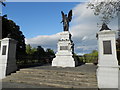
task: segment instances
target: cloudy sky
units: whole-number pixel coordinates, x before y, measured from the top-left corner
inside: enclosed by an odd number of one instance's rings
[[[91,9],[87,9],[87,4],[85,3],[81,3],[79,4],[74,7],[73,6],[73,11],[74,17],[71,24],[70,31],[72,34],[72,38],[75,44],[75,51],[77,54],[88,53],[92,51],[93,50],[97,50],[97,44],[96,33],[100,30],[100,26],[97,27],[97,23],[101,24],[100,19],[99,17],[95,16],[94,15],[92,10]],[[52,49],[56,49],[56,47],[59,37],[60,39],[59,33],[61,32],[55,33],[57,34],[46,36],[48,35],[40,35],[36,37],[28,39],[26,39],[27,43],[30,43],[32,45],[41,45],[45,47],[51,47]],[[109,26],[110,28],[115,30],[116,28],[117,30],[117,22],[116,20],[116,24],[115,26],[114,20]]]
[[[97,23],[101,24],[99,17],[94,15],[92,10],[87,8],[87,2],[65,3],[56,3],[53,2],[49,3],[34,3],[29,4],[25,3],[22,3],[23,6],[22,6],[17,3],[8,3],[8,7],[2,9],[5,10],[3,13],[8,13],[10,19],[14,20],[17,24],[21,26],[21,30],[22,30],[26,38],[26,44],[29,44],[35,47],[39,45],[40,45],[45,48],[50,48],[56,51],[57,47],[57,43],[59,38],[60,38],[60,33],[63,31],[62,26],[60,23],[61,19],[61,15],[60,11],[63,10],[66,14],[71,8],[73,11],[73,18],[71,23],[70,24],[70,31],[72,35],[72,39],[75,45],[75,53],[80,54],[86,53],[90,53],[93,50],[97,50],[97,43],[96,34],[100,29],[100,25],[97,26]],[[117,30],[117,18],[113,20],[112,21],[109,25],[109,29],[110,28],[114,30]],[[21,6],[20,10],[16,9],[20,12],[15,12],[14,7],[12,7],[16,5],[17,5],[17,7]],[[31,8],[27,8],[26,5],[27,5],[30,7],[31,4],[34,7],[33,10]],[[28,14],[27,17],[28,17],[26,21],[25,20],[24,15]],[[16,15],[16,13],[23,13],[19,15],[21,16]],[[30,20],[34,23],[29,23],[31,22],[28,20]],[[41,12],[41,14],[39,14],[36,13]],[[28,16],[32,15],[31,18]],[[24,7],[25,11],[23,9]],[[37,21],[38,19],[39,21],[39,22]],[[5,9],[8,8],[10,9]],[[26,14],[24,13],[27,12]],[[45,13],[48,12],[50,13]],[[55,8],[52,8],[53,7]],[[22,12],[23,11],[25,12]],[[47,22],[44,22],[45,21]]]

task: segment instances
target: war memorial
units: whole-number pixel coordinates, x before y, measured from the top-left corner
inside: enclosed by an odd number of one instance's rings
[[[61,37],[58,41],[57,46],[57,51],[56,56],[53,60],[51,66],[43,66],[34,68],[22,69],[20,71],[16,71],[17,70],[15,54],[16,52],[16,44],[17,42],[8,35],[8,37],[4,38],[0,38],[1,42],[0,51],[0,77],[3,81],[7,81],[19,83],[34,84],[38,86],[41,85],[51,87],[74,88],[93,88],[97,89],[108,88],[118,89],[118,75],[119,71],[117,58],[116,51],[116,42],[115,38],[116,32],[108,28],[108,27],[104,22],[102,26],[102,27],[98,33],[97,34],[98,46],[99,58],[98,62],[98,66],[94,68],[88,65],[89,66],[81,66],[77,67],[78,63],[77,60],[75,60],[73,56],[74,50],[74,44],[71,38],[72,36],[69,30],[69,23],[72,19],[72,10],[70,10],[68,14],[68,16],[62,12],[61,11],[62,15],[63,31],[60,35],[61,35]],[[87,72],[87,73],[83,71],[79,71],[79,68],[86,68]],[[17,72],[12,74],[11,73],[15,71]],[[11,74],[12,75],[6,76],[9,74]]]
[[[56,66],[67,67],[75,67],[77,65],[77,61],[75,61],[74,57],[73,59],[74,48],[74,44],[72,40],[71,39],[72,36],[70,32],[69,31],[69,22],[71,21],[72,17],[72,11],[71,9],[68,15],[68,18],[66,14],[64,15],[63,11],[62,13],[61,11],[62,15],[62,19],[63,17],[62,23],[63,21],[63,26],[64,32],[63,32],[59,35],[61,35],[61,37],[58,42],[58,52],[56,53],[56,57],[54,58],[52,62],[52,66]]]

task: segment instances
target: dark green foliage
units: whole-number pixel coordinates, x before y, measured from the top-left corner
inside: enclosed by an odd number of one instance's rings
[[[117,52],[117,57],[119,65],[120,65],[120,50],[118,51]]]
[[[5,15],[2,17],[2,38],[5,38],[9,35],[7,34],[12,34],[10,35],[11,37],[11,38],[15,39],[17,42],[16,54],[16,58],[18,58],[22,56],[20,55],[24,56],[26,54],[25,51],[26,50],[25,43],[25,37],[21,31],[20,32],[20,27],[17,25],[16,24],[14,21],[7,19]]]
[[[53,50],[49,48],[46,50],[46,56],[51,57],[49,56],[55,57],[55,54]]]
[[[53,58],[55,57],[55,53],[52,49],[48,48],[46,51],[46,55],[47,59],[46,62],[48,63],[52,63]],[[48,59],[49,59],[49,60],[48,61]]]
[[[84,63],[82,58],[80,58],[82,57],[74,53],[73,55],[75,60],[76,62],[77,60],[78,65],[82,65]]]
[[[55,54],[53,50],[49,48],[47,50],[46,48],[46,52],[43,47],[39,46],[37,48],[33,48],[29,43],[27,46],[26,44],[26,56],[23,57],[25,58],[20,59],[20,57],[17,63],[17,66],[18,64],[19,68],[26,67],[36,66],[37,65],[50,64],[55,56]]]
[[[36,53],[38,57],[38,60],[42,58],[43,57],[45,57],[45,53],[44,48],[43,48],[40,46],[37,47],[37,52]]]
[[[120,66],[120,35],[119,38],[117,40],[117,58]]]

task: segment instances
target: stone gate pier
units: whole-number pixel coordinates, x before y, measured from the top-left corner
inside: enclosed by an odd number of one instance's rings
[[[97,73],[98,87],[101,88],[116,88],[117,90],[118,86],[118,71],[119,73],[118,62],[116,52],[116,40],[115,38],[116,32],[108,28],[106,24],[103,24],[102,29],[97,33],[98,43],[99,55],[98,66]]]
[[[9,38],[5,38],[1,40],[1,44],[0,48],[1,46],[0,55],[0,79],[2,79],[6,77],[6,75],[7,75],[17,70],[16,61],[16,56],[15,58],[16,54],[16,44],[17,42],[13,39]]]

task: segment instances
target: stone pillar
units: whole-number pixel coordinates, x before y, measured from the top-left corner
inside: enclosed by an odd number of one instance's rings
[[[98,87],[101,88],[116,88],[117,90],[118,86],[118,71],[119,71],[118,67],[118,63],[116,51],[116,40],[115,38],[116,32],[109,29],[107,27],[106,31],[105,28],[102,28],[100,32],[97,33],[98,37],[98,43],[99,55],[98,66],[97,73]]]
[[[5,76],[17,70],[16,61],[16,57],[15,59],[16,53],[16,41],[13,39],[9,38],[5,38],[1,40],[1,45],[0,60],[0,69],[3,69],[1,70],[0,71],[1,74],[2,72],[2,76],[0,78],[5,78]]]
[[[65,31],[61,33],[61,38],[58,42],[58,52],[56,53],[56,57],[54,58],[52,62],[52,66],[68,67],[75,67],[76,63],[73,57],[74,45],[72,40],[71,39],[71,35],[69,31]]]

